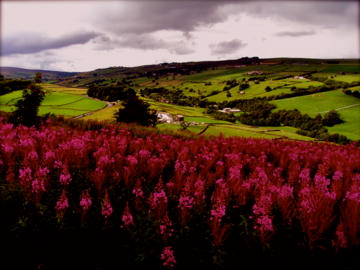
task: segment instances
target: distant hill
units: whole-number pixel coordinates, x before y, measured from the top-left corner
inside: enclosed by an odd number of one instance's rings
[[[57,81],[64,78],[73,76],[77,74],[76,72],[69,72],[55,71],[43,70],[27,69],[12,67],[0,67],[0,73],[6,77],[7,78],[18,78],[29,79],[33,79],[35,75],[38,71],[42,73],[42,77],[44,81]]]
[[[110,82],[116,80],[120,80],[123,78],[130,79],[134,79],[142,77],[148,79],[155,79],[159,77],[177,75],[184,76],[202,72],[206,70],[225,69],[239,68],[246,70],[260,70],[267,69],[272,65],[277,71],[280,67],[284,71],[291,70],[296,66],[304,70],[322,70],[330,66],[347,65],[351,65],[351,72],[359,72],[359,59],[317,59],[295,58],[275,58],[261,59],[257,57],[242,57],[242,58],[231,60],[211,61],[189,62],[180,63],[176,62],[168,63],[163,63],[155,65],[148,65],[132,67],[121,67],[123,66],[105,68],[87,72],[77,73],[76,75],[59,79],[57,83],[65,86],[80,87],[87,87],[94,83]]]

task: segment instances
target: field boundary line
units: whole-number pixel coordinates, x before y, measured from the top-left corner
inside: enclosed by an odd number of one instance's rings
[[[360,103],[355,103],[357,104],[354,104],[338,108],[334,109],[335,110],[337,111],[347,109],[353,107],[359,106],[360,104]],[[327,110],[329,111],[324,111],[318,113],[326,113],[332,110]]]

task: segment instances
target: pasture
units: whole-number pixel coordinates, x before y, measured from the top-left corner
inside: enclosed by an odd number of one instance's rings
[[[93,99],[86,96],[86,89],[81,89],[58,86],[59,85],[41,84],[46,94],[44,99],[39,108],[39,115],[43,115],[49,113],[57,115],[61,115],[65,117],[72,117],[76,116],[93,111],[99,110],[106,106],[105,102]],[[18,100],[22,98],[22,92],[23,91],[19,90],[0,96],[0,111],[12,112],[16,109],[15,105]]]
[[[352,96],[346,95],[340,90],[335,90],[333,91],[325,92],[309,95],[278,100],[270,102],[277,106],[277,109],[288,109],[286,110],[297,109],[302,113],[306,113],[313,117],[320,113],[322,115],[331,110],[337,110],[345,123],[337,125],[328,128],[330,132],[342,134],[353,140],[360,140],[360,100]]]

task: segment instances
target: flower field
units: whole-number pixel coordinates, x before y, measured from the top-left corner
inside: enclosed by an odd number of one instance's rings
[[[80,269],[112,269],[129,266],[147,269],[202,267],[210,269],[239,269],[250,264],[253,269],[266,269],[271,266],[286,267],[288,261],[299,260],[293,268],[309,262],[336,267],[340,264],[346,269],[352,269],[352,260],[359,254],[360,238],[360,147],[354,144],[342,146],[332,144],[243,138],[187,138],[109,125],[97,130],[65,127],[49,122],[39,129],[13,126],[2,119],[0,126],[0,192],[1,236],[8,249],[9,254],[13,252],[25,259],[19,260],[30,268],[43,265],[51,269],[69,269],[70,260]]]

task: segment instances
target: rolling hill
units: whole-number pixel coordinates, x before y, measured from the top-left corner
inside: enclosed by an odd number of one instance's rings
[[[56,80],[53,91],[52,98],[63,95],[62,89],[70,89],[69,95],[75,89],[80,88],[83,96],[90,85],[104,86],[108,85],[123,88],[133,88],[141,98],[150,104],[151,108],[171,116],[175,119],[177,114],[183,115],[186,122],[192,122],[187,131],[197,134],[210,124],[204,135],[217,135],[221,133],[225,136],[236,136],[270,138],[285,138],[301,140],[314,140],[299,133],[297,127],[280,124],[275,126],[243,123],[238,118],[234,123],[224,119],[219,119],[207,111],[207,107],[213,105],[224,107],[237,107],[241,101],[254,100],[268,101],[275,106],[274,113],[280,110],[297,110],[304,115],[308,115],[313,118],[319,114],[323,117],[329,110],[336,110],[339,114],[344,123],[327,128],[330,135],[336,133],[347,137],[352,140],[360,140],[360,103],[357,98],[345,95],[342,90],[347,89],[358,90],[360,86],[360,67],[358,59],[319,59],[285,58],[260,59],[256,57],[245,57],[235,60],[176,63],[166,63],[134,67],[114,67],[79,73],[70,73],[46,71],[40,71],[46,79],[52,79]],[[47,112],[70,117],[81,114],[80,110],[89,112],[83,119],[115,121],[112,114],[121,107],[121,103],[108,102],[109,106],[99,109],[88,106],[83,102],[81,107],[62,108],[47,107]],[[169,123],[159,123],[157,128],[180,131],[181,127],[179,122],[173,121]],[[21,70],[14,68],[12,72],[21,75]],[[234,115],[239,118],[245,112],[239,112]],[[33,74],[39,70],[32,70]],[[51,87],[47,83],[46,88]],[[242,89],[244,83],[246,87]]]
[[[45,81],[55,81],[68,77],[73,76],[77,74],[76,72],[72,72],[54,71],[44,70],[26,69],[14,67],[0,67],[0,73],[6,77],[9,78],[33,79],[36,73],[38,72],[42,73],[42,79]]]

